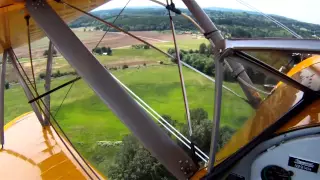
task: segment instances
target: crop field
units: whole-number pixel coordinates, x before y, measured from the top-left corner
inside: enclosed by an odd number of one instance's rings
[[[134,44],[140,44],[142,43],[129,36],[122,33],[116,32],[108,32],[99,45],[114,48],[124,48],[129,47]],[[159,43],[164,43],[166,44],[172,42],[172,36],[169,32],[146,31],[133,31],[131,33],[143,39],[152,44]],[[90,51],[94,48],[105,32],[101,31],[86,31],[84,32],[83,28],[73,30],[77,36],[84,44]],[[31,44],[32,50],[32,54],[34,58],[43,58],[43,53],[48,47],[49,42],[48,38],[44,38],[34,42]],[[185,45],[195,44],[191,42],[194,40],[198,41],[200,37],[195,36],[188,34],[178,34],[177,37],[180,41],[189,42]],[[19,58],[29,58],[27,45],[25,45],[15,49],[15,52]]]
[[[57,110],[69,88],[68,86],[55,92],[51,95],[51,111],[70,139],[83,155],[95,166],[104,173],[106,173],[116,154],[118,146],[104,146],[99,142],[110,142],[121,141],[123,136],[130,132],[112,112],[94,93],[84,81],[80,80],[74,84],[70,92],[59,111]],[[113,56],[96,56],[102,64],[108,67],[117,67],[117,70],[109,71],[114,75],[161,115],[168,115],[181,124],[186,124],[182,94],[179,79],[177,66],[171,63],[169,59],[160,53],[151,49],[135,49],[129,47],[125,48],[113,49]],[[214,88],[213,83],[200,75],[184,67],[183,71],[188,95],[189,105],[191,109],[198,108],[202,108],[208,112],[211,120],[213,116]],[[227,125],[236,129],[242,124],[244,120],[252,114],[250,106],[240,99],[236,97],[229,92],[225,91],[223,95],[222,114],[222,125]],[[7,122],[25,112],[32,111],[29,105],[22,89],[19,85],[12,85],[11,88],[5,91],[5,121]],[[43,93],[44,81],[39,79],[39,74],[45,72],[46,60],[41,58],[35,60],[37,87],[39,87],[39,93]],[[54,58],[53,71],[67,72],[74,71],[62,56]],[[179,44],[181,49],[197,49],[201,43],[206,41],[203,39],[185,39],[181,38]],[[52,79],[52,88],[64,83],[76,77],[69,75]],[[172,42],[159,42],[154,44],[165,51],[173,46]],[[237,83],[225,83],[226,86],[243,95],[241,89]],[[30,64],[23,59],[21,59],[23,65],[30,77]],[[7,76],[16,78],[12,71],[12,67],[8,66],[8,71]],[[121,69],[123,64],[129,65],[128,69]],[[159,60],[165,62],[164,64],[159,64]]]

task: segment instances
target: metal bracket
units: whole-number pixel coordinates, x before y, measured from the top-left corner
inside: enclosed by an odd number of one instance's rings
[[[31,4],[34,9],[36,10],[41,7],[44,7],[45,5],[43,0],[33,0]]]
[[[232,73],[235,79],[236,78],[241,74],[241,73],[245,71],[244,67],[242,66],[238,67],[237,69],[233,70],[233,73]]]
[[[194,173],[193,169],[195,168],[193,166],[192,163],[189,162],[189,160],[183,160],[185,161],[180,160],[179,162],[180,166],[180,170],[188,177],[191,177]]]

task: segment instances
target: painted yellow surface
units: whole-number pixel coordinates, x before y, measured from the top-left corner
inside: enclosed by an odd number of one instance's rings
[[[22,179],[81,179],[104,179],[96,170],[95,172],[98,176],[97,178],[80,157],[68,143],[64,144],[64,140],[59,138],[52,127],[47,127],[43,128],[38,121],[34,113],[27,113],[13,120],[5,126],[5,142],[4,149],[0,151],[0,171],[1,179],[13,179],[17,180]]]
[[[261,103],[254,116],[246,122],[242,128],[237,132],[235,134],[227,144],[217,153],[216,164],[218,164],[252,140],[255,137],[272,124],[287,112],[302,98],[303,92],[300,91],[290,86],[285,84],[281,84],[276,88],[274,92]],[[312,104],[308,106],[305,110],[290,120],[290,122],[280,129],[277,133],[280,133],[288,131],[292,129],[302,128],[308,126],[319,125],[320,121],[318,114],[320,113],[320,101],[317,101]],[[305,60],[293,68],[288,74],[288,75],[292,77],[298,81],[304,79],[299,76],[298,79],[293,77],[301,74],[297,74],[315,68],[317,72],[320,72],[319,66],[320,60],[320,56],[315,56]],[[316,78],[320,78],[320,73],[315,73]]]
[[[24,18],[28,13],[25,7],[25,0],[0,0],[0,54],[6,49],[10,47],[16,48],[27,43],[27,30],[26,21]],[[52,0],[46,0],[57,13],[66,23],[70,22],[75,19],[82,15],[82,14],[62,4],[56,2]],[[111,0],[64,0],[67,2],[85,11],[89,11]],[[30,27],[31,41],[35,41],[44,37],[44,33],[42,32],[31,18],[30,21]]]
[[[277,85],[277,87],[273,94],[268,97],[263,101],[253,117],[245,122],[242,128],[236,132],[229,142],[217,153],[215,165],[217,165],[248,143],[265,129],[276,121],[301,99],[303,92],[285,84],[282,83]],[[320,100],[318,100],[308,106],[300,113],[293,118],[276,132],[278,134],[296,129],[298,129],[320,125]],[[311,77],[302,77],[303,71],[310,71],[314,73],[315,78],[320,79],[320,56],[313,56],[303,61],[290,70],[287,75],[300,82],[302,79]],[[207,173],[207,169],[202,169],[191,179],[198,179]],[[303,85],[310,86],[316,82],[311,80],[311,84],[308,83]]]
[[[208,172],[207,168],[203,168],[201,169],[193,175],[190,179],[193,180],[198,180],[204,177]]]

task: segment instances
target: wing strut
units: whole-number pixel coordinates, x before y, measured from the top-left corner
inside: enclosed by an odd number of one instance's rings
[[[46,70],[45,83],[44,88],[45,86],[45,92],[49,92],[51,88],[51,78],[52,68],[53,54],[54,48],[52,43],[50,40],[47,56],[47,63]],[[46,113],[45,119],[45,123],[48,124],[50,123],[48,123],[50,120],[50,95],[48,95],[44,97],[44,101],[47,108],[46,110],[45,108],[45,115]]]
[[[31,16],[40,27],[47,35],[59,51],[79,74],[89,85],[102,100],[110,108],[153,155],[158,158],[161,163],[174,175],[179,179],[186,179],[197,170],[195,165],[190,157],[175,143],[170,138],[132,98],[114,79],[111,75],[88,50],[50,6],[44,0],[41,5],[34,4],[33,6],[32,0],[26,0],[26,7]],[[181,164],[180,162],[188,167],[182,167],[182,169],[189,169],[189,171],[181,171]]]
[[[225,47],[224,43],[224,39],[219,31],[211,20],[203,10],[199,6],[195,0],[183,0],[184,3],[195,18],[199,23],[201,27],[205,31],[204,36],[209,40],[215,51],[215,61],[220,61],[220,54]],[[212,169],[215,161],[216,145],[218,136],[220,116],[221,103],[221,99],[222,77],[218,77],[220,78],[216,78],[216,85],[215,90],[216,90],[215,94],[214,123],[212,129],[212,141],[210,149],[209,169]],[[241,78],[248,83],[252,84],[251,80],[246,73],[243,66],[239,63],[233,61],[227,58],[224,62],[229,68],[229,69],[237,79]],[[257,108],[261,102],[261,98],[257,94],[256,92],[249,88],[244,84],[240,80],[239,83],[252,107]],[[216,70],[220,73],[223,71],[220,62],[216,62]],[[221,73],[217,76],[222,76]]]
[[[211,20],[206,14],[199,6],[196,2],[195,0],[183,0],[184,3],[203,29],[205,31],[204,36],[211,41],[211,43],[213,46],[217,51],[222,50],[224,50],[225,46],[224,43],[224,39],[219,31]],[[224,62],[228,65],[229,69],[237,79],[239,83],[251,106],[256,109],[259,105],[261,101],[261,98],[259,97],[257,92],[249,88],[239,80],[240,78],[247,82],[248,83],[252,84],[252,82],[246,73],[243,66],[239,63],[229,59],[226,59]]]
[[[15,55],[12,48],[8,48],[10,49],[7,49],[10,59],[12,63],[13,68],[18,77],[20,85],[21,85],[24,90],[25,93],[28,99],[29,100],[33,99],[33,95],[26,82],[27,81],[24,81],[23,75],[20,73],[16,56]],[[42,126],[45,126],[43,118],[40,110],[39,109],[40,105],[38,103],[39,107],[35,104],[39,102],[34,102],[30,104],[37,117]],[[30,85],[34,88],[34,86]]]
[[[4,100],[5,82],[6,67],[7,61],[7,51],[4,51],[2,61],[2,67],[0,81],[0,137],[1,149],[3,149],[4,141]]]

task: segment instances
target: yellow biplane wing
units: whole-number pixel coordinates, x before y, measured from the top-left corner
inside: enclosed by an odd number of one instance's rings
[[[42,127],[34,113],[27,113],[8,123],[4,128],[6,136],[6,143],[4,149],[0,150],[0,169],[1,179],[93,179],[103,179],[103,177],[87,163],[65,139],[59,136],[52,126]],[[5,49],[18,47],[28,43],[27,25],[25,17],[28,13],[25,7],[25,2],[21,0],[0,0],[0,53],[3,53]],[[77,19],[81,14],[73,9],[50,0],[48,2],[58,15],[67,23]],[[69,2],[86,11],[90,11],[108,1],[102,0],[67,0]],[[44,33],[35,23],[30,17],[30,36],[31,42],[38,40],[46,36]],[[35,1],[35,3],[41,3],[41,1]]]
[[[11,47],[16,48],[27,43],[27,27],[26,23],[25,16],[28,15],[25,7],[25,2],[22,0],[0,0],[0,53],[3,53],[4,49]],[[53,0],[49,0],[48,2],[58,15],[67,23],[68,23],[80,17],[81,13],[73,9],[58,3]],[[105,3],[110,0],[68,0],[66,1],[80,8],[85,11],[90,11]],[[31,17],[30,22],[30,28],[31,42],[42,38],[45,36],[41,29],[39,29]]]

